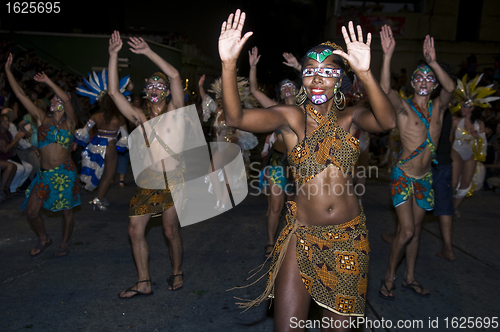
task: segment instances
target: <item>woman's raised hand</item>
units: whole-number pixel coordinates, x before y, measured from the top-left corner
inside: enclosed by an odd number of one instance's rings
[[[371,38],[371,33],[367,33],[367,39],[366,44],[363,40],[363,33],[360,25],[357,26],[357,35],[351,20],[348,25],[349,33],[344,25],[342,28],[342,32],[347,48],[347,53],[340,50],[334,50],[333,53],[343,57],[348,61],[350,66],[355,73],[367,72],[370,68],[370,60],[371,56],[370,51]]]
[[[130,37],[128,43],[131,46],[130,50],[134,53],[139,54],[143,54],[147,53],[150,49],[149,45],[145,42],[143,38],[139,37],[140,38],[134,37]]]
[[[285,51],[282,55],[286,61],[283,62],[285,65],[299,70],[300,72],[300,65],[298,61],[295,56],[290,53],[286,52]]]
[[[35,75],[33,79],[38,82],[48,83],[50,80],[43,71]]]
[[[231,13],[226,21],[223,22],[219,39],[219,54],[222,62],[236,62],[244,44],[253,33],[254,32],[248,32],[242,37],[241,35],[246,16],[246,14],[237,9],[235,13]]]
[[[392,55],[394,51],[396,43],[395,42],[390,26],[386,25],[383,25],[380,34],[381,39],[381,43],[382,49],[384,54],[388,54]]]
[[[13,56],[10,52],[9,55],[5,64],[5,70],[10,72],[11,68],[13,61]]]
[[[205,74],[203,74],[200,78],[198,84],[199,88],[201,86],[202,88],[205,80]]]
[[[110,54],[115,53],[117,54],[120,50],[121,49],[123,44],[121,38],[120,39],[120,34],[119,32],[115,30],[112,34],[112,35],[109,41],[109,48],[108,50]]]
[[[250,66],[256,66],[258,63],[260,59],[261,55],[258,55],[258,49],[255,45],[249,52],[249,62]]]

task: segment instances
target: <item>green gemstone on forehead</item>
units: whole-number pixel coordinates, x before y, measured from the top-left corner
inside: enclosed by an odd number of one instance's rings
[[[329,56],[333,54],[333,53],[330,49],[326,49],[320,52],[312,51],[307,54],[307,58],[308,57],[320,63],[321,63]]]
[[[421,66],[420,66],[416,68],[412,75],[412,77],[419,71],[423,72],[422,73],[427,75],[431,70],[431,68],[429,66],[425,65]]]
[[[157,80],[162,79],[162,77],[158,76],[154,76],[151,78],[155,81],[159,81]]]

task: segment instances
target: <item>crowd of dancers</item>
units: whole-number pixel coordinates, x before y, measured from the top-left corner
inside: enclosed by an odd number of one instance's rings
[[[423,296],[431,292],[416,280],[415,271],[421,225],[427,210],[440,217],[443,249],[438,255],[449,260],[456,259],[452,247],[452,223],[464,198],[482,185],[487,174],[490,188],[500,187],[500,121],[480,118],[496,99],[494,84],[484,84],[483,76],[454,78],[443,63],[438,61],[433,37],[425,36],[422,50],[423,59],[410,76],[412,95],[392,89],[390,65],[397,44],[388,25],[383,26],[380,35],[383,57],[380,81],[376,80],[370,69],[371,33],[365,36],[360,26],[341,27],[346,49],[328,41],[312,48],[300,60],[285,52],[283,64],[297,70],[300,82],[285,78],[278,83],[276,96],[269,96],[258,88],[257,66],[261,57],[256,46],[248,52],[250,68],[248,79],[237,76],[237,59],[253,33],[242,34],[246,14],[237,10],[222,25],[219,41],[219,53],[222,64],[221,78],[211,84],[210,95],[204,89],[205,75],[198,81],[200,122],[212,121],[217,150],[213,153],[211,169],[222,169],[228,162],[225,143],[236,143],[242,151],[247,169],[250,162],[250,151],[259,144],[255,134],[264,134],[259,187],[268,197],[266,238],[262,239],[265,258],[270,260],[266,290],[256,299],[239,305],[248,308],[274,297],[276,330],[288,330],[291,318],[306,319],[311,299],[323,308],[323,316],[344,323],[365,313],[370,248],[365,220],[371,214],[362,207],[362,192],[355,189],[365,185],[365,171],[370,162],[370,136],[391,131],[391,144],[400,146],[391,165],[390,192],[399,222],[395,233],[383,235],[391,245],[386,273],[380,285],[379,297],[394,302],[397,264],[405,253],[406,265],[402,285]],[[2,111],[0,131],[1,203],[20,193],[25,196],[22,207],[38,236],[38,241],[28,254],[36,258],[53,243],[53,237],[46,232],[40,210],[60,211],[63,219],[62,236],[55,257],[67,256],[74,223],[73,207],[81,204],[81,189],[97,193],[87,207],[104,212],[110,208],[105,196],[118,172],[120,185],[125,186],[128,161],[129,132],[136,128],[146,134],[145,125],[151,120],[184,107],[186,102],[182,79],[178,70],[152,50],[143,38],[132,37],[126,42],[133,53],[143,55],[159,68],[147,78],[142,97],[131,95],[132,85],[128,77],[118,77],[118,54],[124,45],[117,30],[110,37],[108,69],[95,73],[78,85],[72,78],[46,75],[49,69],[39,64],[32,74],[22,73],[14,55],[9,51],[4,66],[7,102]],[[185,172],[181,160],[171,163],[151,166],[136,178],[136,189],[130,201],[128,230],[137,271],[137,282],[117,295],[123,299],[153,294],[149,269],[149,248],[145,236],[146,227],[151,217],[161,216],[173,270],[168,280],[170,291],[183,288],[182,245],[176,199],[169,188],[184,182]],[[228,211],[230,190],[225,190],[224,174],[208,171],[207,189],[214,194],[214,210]],[[152,189],[141,186],[142,181],[166,182],[165,189]],[[167,140],[162,148],[172,156],[179,153],[177,145]],[[278,234],[283,207],[287,210],[285,223]]]

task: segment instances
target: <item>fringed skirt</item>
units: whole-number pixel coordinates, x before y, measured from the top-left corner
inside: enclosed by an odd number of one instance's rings
[[[295,234],[297,238],[296,249],[296,256],[302,280],[312,299],[321,307],[341,315],[350,316],[363,316],[365,311],[366,297],[368,281],[367,276],[370,251],[369,247],[368,234],[365,223],[366,218],[363,212],[351,221],[338,225],[316,226],[298,226],[296,219],[297,209],[295,201],[287,201],[287,224],[283,229],[274,247],[272,263],[268,273],[268,278],[266,290],[259,298],[254,301],[246,303],[240,303],[241,307],[249,308],[269,298],[274,298],[274,283],[292,235]]]

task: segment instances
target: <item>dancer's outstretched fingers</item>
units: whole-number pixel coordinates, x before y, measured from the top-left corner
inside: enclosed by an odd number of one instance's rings
[[[360,25],[357,25],[357,26],[358,40],[359,42],[363,43],[363,34],[362,29]]]

